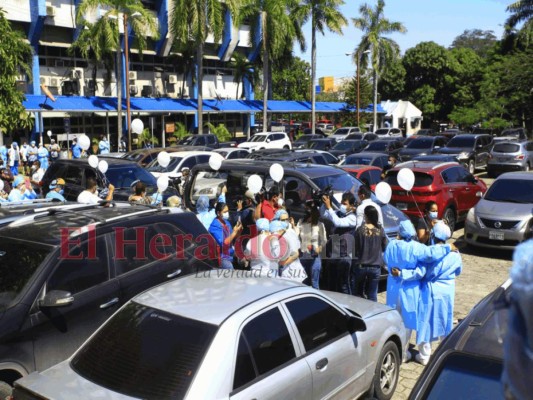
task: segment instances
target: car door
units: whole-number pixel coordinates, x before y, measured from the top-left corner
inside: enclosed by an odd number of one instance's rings
[[[311,371],[306,360],[300,357],[300,349],[296,344],[295,333],[288,328],[288,320],[284,312],[277,305],[252,316],[244,325],[238,338],[238,346],[235,363],[232,391],[228,397],[232,400],[264,400],[295,399],[308,400],[312,398],[313,386]]]
[[[452,200],[456,207],[458,214],[462,213],[469,202],[467,199],[468,195],[465,184],[462,177],[462,170],[466,171],[466,169],[460,166],[453,166],[442,171],[441,175],[446,186],[443,192],[447,197],[447,198]],[[439,214],[444,215],[444,209],[439,209]]]
[[[56,263],[52,267],[50,275],[42,289],[40,296],[55,290],[61,290],[70,292],[74,299],[72,303],[64,306],[56,307],[39,307],[36,300],[30,315],[33,333],[35,365],[36,370],[43,370],[67,358],[104,322],[117,310],[119,301],[119,285],[117,280],[110,277],[108,257],[108,243],[105,235],[83,241],[78,245],[58,251],[56,257]]]
[[[461,217],[465,215],[470,209],[476,205],[479,200],[477,196],[477,192],[479,191],[479,186],[475,183],[475,177],[465,169],[460,167],[458,169],[458,179],[462,184],[461,196],[459,209],[458,213]]]
[[[357,335],[349,333],[347,325],[347,317],[345,313],[321,297],[312,295],[307,295],[286,301],[283,304],[297,329],[299,340],[305,354],[305,358],[312,372],[313,380],[313,399],[317,400],[324,399],[351,399],[358,395],[367,388],[362,386],[368,368],[366,356],[359,345]]]

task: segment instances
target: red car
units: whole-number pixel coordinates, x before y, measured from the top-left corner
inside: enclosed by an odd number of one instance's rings
[[[439,218],[447,221],[452,231],[454,230],[456,223],[465,220],[468,212],[480,199],[487,189],[486,183],[470,174],[461,164],[453,162],[430,162],[413,161],[400,164],[388,171],[384,180],[392,186],[392,195],[391,204],[395,206],[413,219],[420,218],[423,214],[425,206],[428,201],[435,201],[438,206]],[[407,192],[398,185],[397,179],[398,171],[403,168],[409,168],[414,172],[415,178],[414,186],[411,192]]]
[[[343,165],[341,168],[364,183],[373,191],[375,190],[375,187],[381,180],[382,169],[378,167],[366,165]]]

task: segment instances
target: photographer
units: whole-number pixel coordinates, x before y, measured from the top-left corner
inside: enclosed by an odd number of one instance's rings
[[[332,209],[331,200],[329,196],[325,195],[322,198],[323,203],[322,212],[322,216],[330,220],[333,224],[335,228],[332,240],[333,247],[332,252],[332,258],[339,260],[335,265],[337,271],[337,289],[341,292],[347,294],[351,294],[350,283],[350,274],[353,256],[353,251],[354,231],[357,221],[355,211],[356,211],[355,196],[350,192],[346,192],[342,194],[340,211],[338,211],[339,215]]]
[[[260,218],[265,218],[271,221],[274,219],[275,213],[279,207],[278,202],[280,198],[280,191],[278,186],[274,185],[268,191],[265,196],[264,194],[259,196],[259,201],[255,211],[255,220],[258,220]]]
[[[358,195],[360,200],[360,204],[357,208],[357,211],[356,215],[357,219],[356,227],[358,228],[365,223],[365,216],[364,211],[366,207],[370,205],[377,209],[378,215],[379,225],[384,226],[383,222],[383,218],[380,206],[371,199],[372,193],[368,187],[364,185],[360,185],[358,192]]]
[[[243,199],[239,199],[236,201],[237,211],[237,219],[240,220],[243,226],[242,234],[243,238],[242,244],[244,248],[245,247],[251,232],[251,227],[256,224],[254,217],[256,205],[255,198],[254,194],[250,190],[246,190],[245,194]]]

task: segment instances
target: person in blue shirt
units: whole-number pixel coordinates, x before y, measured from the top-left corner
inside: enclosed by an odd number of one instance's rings
[[[0,158],[2,159],[4,167],[6,164],[7,166],[7,149],[5,145],[1,145],[3,146],[0,146]]]
[[[203,195],[198,198],[196,205],[197,217],[208,231],[210,227],[212,222],[216,217],[216,213],[214,209],[209,210],[209,198],[205,195]],[[218,198],[218,202],[226,203],[225,192],[225,187],[222,193]]]
[[[72,142],[72,158],[77,159],[81,158],[82,150],[80,146],[78,145],[77,140],[75,137]]]
[[[233,229],[229,221],[229,208],[224,202],[218,202],[215,207],[216,218],[212,222],[210,226],[209,231],[214,238],[219,248],[220,260],[220,265],[222,269],[233,269],[233,257],[234,251],[233,244],[239,235],[242,229],[242,225],[239,220]]]
[[[20,202],[20,201],[36,199],[37,195],[33,189],[27,187],[25,178],[21,176],[17,176],[13,183],[13,188],[9,194],[8,201],[13,202]]]
[[[34,162],[38,160],[38,149],[36,145],[35,141],[30,141],[30,146],[27,150],[27,161],[29,166],[33,165]]]
[[[44,147],[42,143],[39,144],[38,153],[38,159],[40,162],[41,167],[45,172],[48,167],[49,163],[49,154],[48,150]]]
[[[426,265],[426,272],[420,288],[420,304],[418,310],[419,324],[417,334],[417,341],[419,352],[415,359],[423,365],[427,365],[431,354],[431,342],[441,339],[448,335],[453,327],[453,318],[455,287],[455,278],[462,272],[462,260],[459,252],[451,252],[439,261]],[[451,230],[442,220],[433,227],[434,238],[437,246],[444,246],[451,235]]]
[[[50,183],[49,187],[50,191],[46,194],[46,199],[51,199],[58,200],[62,202],[65,202],[66,200],[63,195],[64,194],[64,190],[65,182],[62,178],[57,178]]]
[[[108,141],[107,140],[106,136],[102,135],[100,138],[99,145],[99,153],[102,154],[108,154],[110,151],[110,145]]]

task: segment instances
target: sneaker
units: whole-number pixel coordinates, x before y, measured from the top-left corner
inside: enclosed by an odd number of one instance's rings
[[[406,350],[406,351],[403,358],[403,363],[404,363],[408,362],[412,360],[412,353],[408,350]]]
[[[429,358],[423,358],[420,354],[416,354],[415,359],[417,362],[424,366],[426,366],[428,364],[429,360]]]

